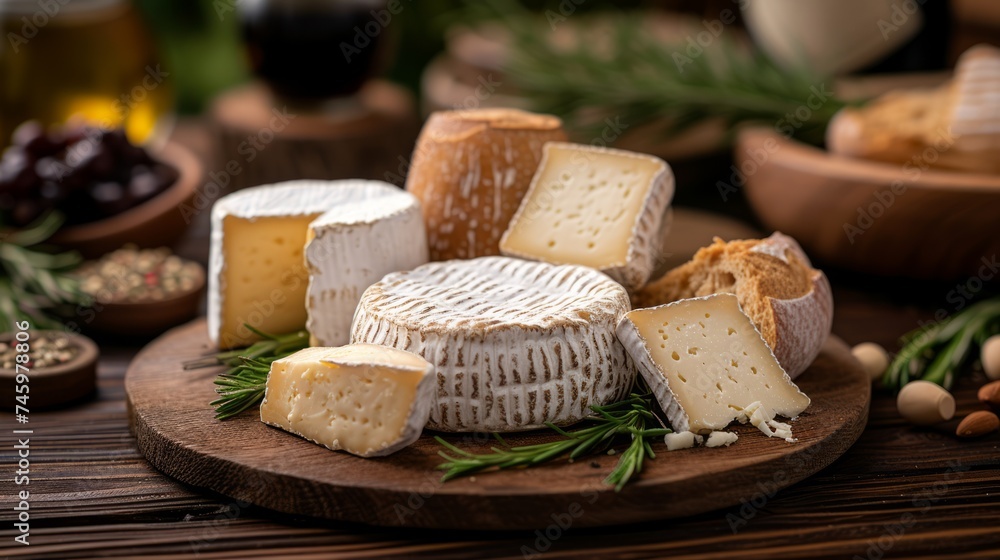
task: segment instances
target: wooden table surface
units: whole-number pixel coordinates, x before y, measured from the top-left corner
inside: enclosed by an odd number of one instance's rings
[[[11,529],[14,452],[7,442],[0,450],[0,492],[5,498],[0,520],[0,557],[27,558],[132,557],[230,559],[284,557],[300,559],[413,557],[444,558],[525,557],[541,551],[551,558],[835,558],[1000,558],[1000,436],[963,442],[944,432],[910,427],[896,415],[893,396],[876,391],[867,430],[850,451],[822,472],[773,496],[764,486],[743,505],[687,519],[599,529],[567,529],[545,535],[529,532],[393,530],[291,517],[190,488],[157,472],[140,456],[128,427],[123,380],[128,363],[141,346],[103,343],[99,370],[99,390],[96,398],[70,408],[31,415],[31,547],[14,544],[15,529]],[[836,306],[834,332],[851,344],[871,339],[894,350],[897,337],[941,309],[954,311],[946,296],[954,286],[898,284],[833,273]],[[978,408],[974,392],[985,378],[965,376],[956,390],[958,417]],[[204,260],[206,226],[203,222],[193,229],[191,242],[180,252]],[[2,430],[7,435],[14,426],[12,415],[4,414]]]
[[[868,428],[848,454],[817,475],[769,498],[766,488],[746,499],[749,504],[686,519],[604,529],[564,530],[548,543],[531,532],[501,533],[385,529],[294,518],[186,487],[152,469],[138,452],[128,427],[122,377],[138,346],[104,346],[99,371],[99,391],[96,399],[65,410],[32,414],[31,547],[9,545],[15,533],[5,521],[0,556],[50,558],[93,557],[231,558],[426,557],[430,558],[515,557],[547,547],[546,558],[619,557],[725,558],[916,557],[999,558],[1000,546],[1000,436],[962,442],[943,432],[911,428],[897,417],[891,395],[875,393]],[[851,289],[837,288],[835,332],[850,343],[873,339],[891,347],[893,340],[935,309],[884,302]],[[977,408],[975,390],[981,375],[963,380],[956,392],[959,416]],[[5,469],[11,468],[15,457],[7,444],[0,455]],[[13,483],[5,473],[2,483],[4,497],[12,494]],[[9,435],[13,420],[6,415],[4,431]],[[11,519],[9,504],[4,506],[3,520]],[[905,301],[906,293],[883,295]]]

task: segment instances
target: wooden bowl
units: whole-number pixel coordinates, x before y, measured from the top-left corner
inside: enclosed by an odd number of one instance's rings
[[[70,361],[56,366],[41,368],[31,368],[28,375],[29,397],[25,408],[35,410],[53,407],[77,400],[93,393],[96,387],[96,370],[99,353],[97,345],[87,337],[77,334],[67,332],[62,334],[68,336],[81,351]],[[22,383],[17,383],[17,370],[0,369],[0,399],[9,404],[12,410],[16,403],[16,388]],[[14,337],[14,332],[0,334],[0,342],[10,342]],[[31,337],[28,342],[30,348],[32,340],[47,331],[31,331]]]
[[[173,245],[184,232],[196,210],[192,207],[189,212],[184,212],[181,205],[190,205],[203,179],[203,165],[187,148],[175,143],[167,143],[162,150],[152,154],[154,158],[173,166],[180,172],[177,181],[160,194],[120,214],[90,223],[67,227],[61,230],[51,239],[52,243],[64,248],[77,250],[86,258],[96,258],[130,243],[142,248],[150,248]]]
[[[880,275],[919,279],[954,280],[978,277],[984,282],[1000,272],[991,269],[1000,257],[1000,176],[954,172],[844,158],[784,137],[770,128],[748,128],[739,133],[734,157],[745,178],[744,192],[763,225],[795,237],[817,260],[856,271]]]
[[[101,333],[134,338],[147,338],[162,334],[171,328],[189,321],[197,316],[206,281],[205,270],[198,268],[201,272],[195,280],[195,286],[189,291],[174,295],[167,299],[152,301],[112,303],[95,303],[90,321],[83,325],[85,329],[92,329]]]

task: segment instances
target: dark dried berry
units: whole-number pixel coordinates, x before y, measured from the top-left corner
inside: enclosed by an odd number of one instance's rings
[[[39,188],[39,193],[42,199],[52,202],[58,202],[65,194],[63,189],[59,183],[50,181],[44,181]]]
[[[178,172],[171,167],[156,161],[141,147],[131,144],[123,129],[105,130],[91,126],[76,124],[48,131],[36,121],[22,124],[14,133],[14,144],[0,157],[0,194],[3,198],[3,217],[19,227],[37,218],[40,213],[53,208],[65,213],[67,225],[81,224],[122,212],[160,193],[178,180]]]
[[[158,179],[153,173],[148,172],[143,174],[135,175],[130,182],[128,189],[130,194],[137,200],[146,200],[159,192],[160,186]]]
[[[71,172],[72,168],[67,165],[63,162],[53,157],[44,157],[35,163],[35,172],[41,180],[46,180],[58,182]]]
[[[49,153],[54,147],[50,139],[46,136],[44,127],[38,121],[27,121],[18,126],[12,134],[12,144],[19,146],[32,153],[45,154]]]

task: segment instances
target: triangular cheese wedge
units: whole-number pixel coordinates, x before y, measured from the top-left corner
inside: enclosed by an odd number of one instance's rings
[[[675,431],[705,434],[724,429],[733,421],[748,416],[743,410],[756,404],[785,417],[794,418],[808,407],[810,400],[788,377],[750,320],[741,310],[736,295],[717,294],[706,297],[687,299],[657,307],[630,311],[618,325],[617,334],[646,382],[655,395]]]

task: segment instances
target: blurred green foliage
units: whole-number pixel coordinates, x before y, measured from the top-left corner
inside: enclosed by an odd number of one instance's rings
[[[248,70],[240,42],[237,16],[232,12],[219,17],[211,0],[135,0],[135,4],[143,15],[156,40],[157,45],[166,67],[172,69],[177,99],[177,111],[183,114],[199,113],[215,94],[247,79]]]

